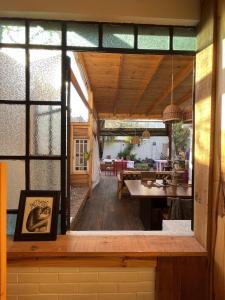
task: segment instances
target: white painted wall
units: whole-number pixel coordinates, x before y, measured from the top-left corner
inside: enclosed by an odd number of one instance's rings
[[[14,16],[53,19],[87,20],[94,21],[119,22],[125,22],[153,24],[186,25],[195,25],[199,22],[200,16],[200,0],[166,0],[162,1],[154,0],[116,0],[112,1],[98,0],[92,1],[94,0],[65,0],[63,1],[59,0],[51,1],[41,0],[37,1],[23,0],[10,0],[6,1],[0,1],[0,16]]]
[[[93,188],[99,183],[100,179],[100,172],[101,174],[100,167],[99,150],[98,140],[97,139],[93,137],[93,145],[92,162],[92,186]]]
[[[160,155],[163,150],[163,144],[167,144],[168,142],[168,137],[150,137],[150,139],[142,141],[140,145],[140,146],[135,145],[134,150],[133,148],[132,153],[136,154],[136,158],[145,159],[145,158],[160,159]],[[126,146],[127,144],[121,141],[115,141],[112,143],[105,143],[104,146],[103,154],[103,158],[106,158],[107,155],[111,155],[112,160],[113,159],[117,157],[118,152],[122,151]],[[157,143],[154,146],[153,143]]]

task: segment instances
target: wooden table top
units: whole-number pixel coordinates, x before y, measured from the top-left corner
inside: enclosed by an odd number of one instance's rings
[[[188,198],[192,197],[192,187],[188,186],[169,186],[161,187],[151,186],[149,187],[145,185],[140,181],[142,180],[126,180],[124,181],[131,195],[132,196],[136,197],[155,198],[176,197]]]

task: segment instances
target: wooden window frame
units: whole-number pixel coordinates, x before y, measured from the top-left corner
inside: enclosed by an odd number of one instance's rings
[[[73,173],[76,174],[88,174],[89,170],[89,163],[87,160],[87,169],[85,170],[76,170],[76,141],[79,141],[79,150],[80,148],[81,142],[82,140],[83,147],[84,149],[84,144],[86,140],[87,142],[87,151],[89,151],[90,146],[89,139],[87,138],[75,138],[73,141],[73,152],[74,156],[73,163]],[[80,159],[80,155],[79,156],[79,161]],[[77,166],[80,167],[82,166]],[[79,153],[80,154],[80,150]]]

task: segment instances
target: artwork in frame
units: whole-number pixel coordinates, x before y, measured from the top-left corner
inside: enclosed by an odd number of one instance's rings
[[[18,212],[14,237],[14,241],[39,241],[56,240],[57,236],[57,232],[58,214],[59,207],[60,191],[21,191]]]

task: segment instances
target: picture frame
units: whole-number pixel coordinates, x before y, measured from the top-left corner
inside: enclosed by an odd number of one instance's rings
[[[58,213],[59,209],[60,191],[48,191],[44,190],[40,191],[30,191],[22,190],[20,196],[18,212],[14,237],[14,241],[45,241],[56,240],[57,236]]]

